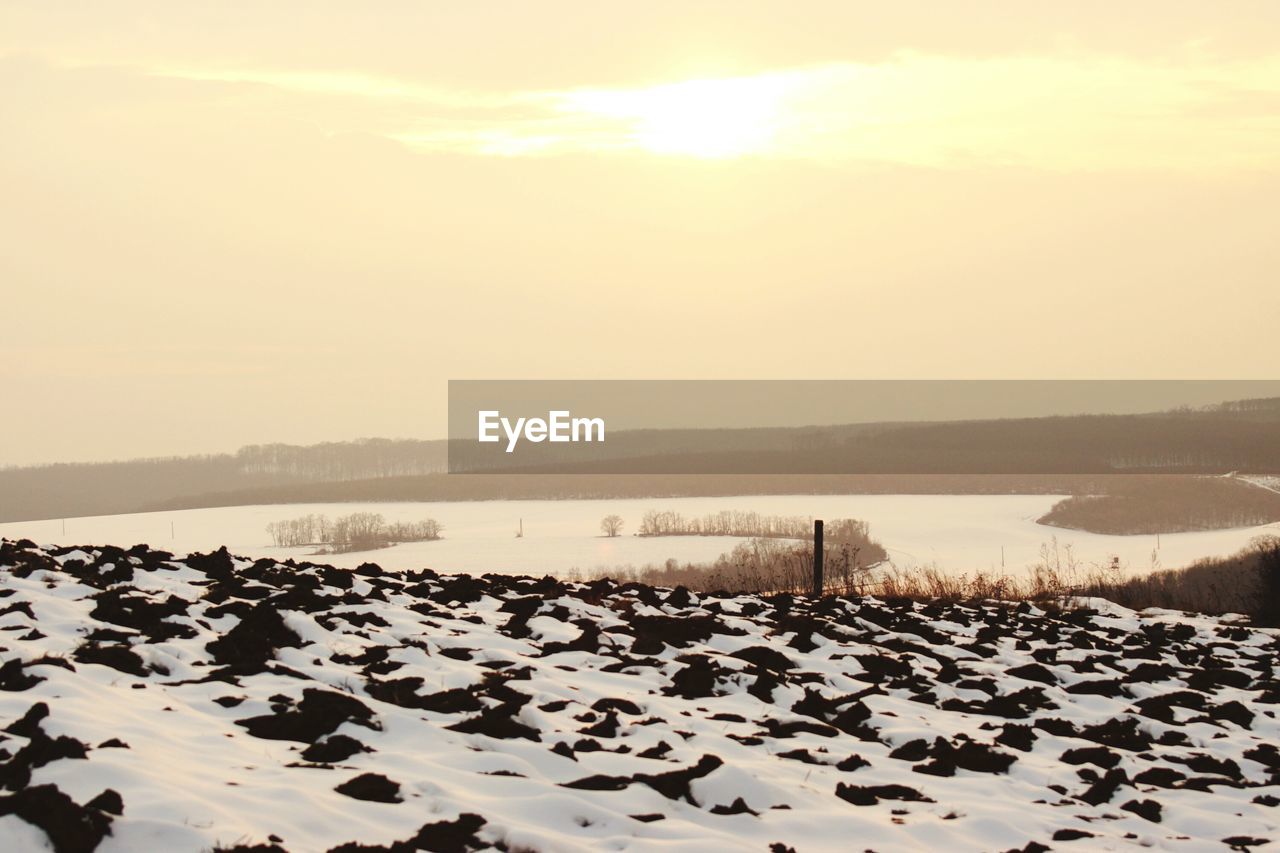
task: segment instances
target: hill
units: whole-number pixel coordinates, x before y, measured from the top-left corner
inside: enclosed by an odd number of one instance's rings
[[[604,445],[575,445],[570,456],[564,445],[526,444],[517,453],[475,456],[466,442],[366,439],[305,447],[277,444],[248,446],[233,454],[89,464],[65,464],[0,470],[0,521],[138,512],[144,510],[272,503],[378,500],[463,500],[509,498],[636,497],[822,493],[1094,493],[1101,479],[1116,475],[1171,474],[1280,473],[1280,399],[1226,403],[1203,409],[1132,415],[1094,415],[929,423],[888,423],[743,430],[642,430],[612,434]],[[451,471],[477,470],[463,477],[445,476],[446,464]]]
[[[446,442],[374,439],[303,446],[275,444],[245,446],[235,453],[97,463],[69,463],[0,469],[0,521],[86,516],[138,511],[141,507],[186,496],[294,486],[311,483],[335,483],[366,478],[398,477],[443,471],[446,463]]]

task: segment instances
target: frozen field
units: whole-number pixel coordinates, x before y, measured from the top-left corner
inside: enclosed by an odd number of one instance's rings
[[[673,510],[692,517],[722,510],[754,511],[762,514],[864,519],[899,568],[931,564],[956,573],[1000,569],[1002,562],[1009,573],[1019,573],[1038,559],[1041,547],[1055,537],[1085,563],[1106,563],[1116,555],[1133,571],[1149,571],[1155,550],[1162,568],[1180,567],[1198,558],[1233,553],[1261,532],[1280,532],[1279,526],[1160,536],[1104,536],[1046,527],[1035,522],[1058,498],[1051,496],[830,495],[826,496],[755,496],[621,500],[586,500],[272,505],[205,509],[0,524],[0,537],[31,539],[38,543],[147,544],[176,552],[207,551],[225,545],[232,553],[269,558],[305,557],[312,549],[272,547],[266,524],[315,512],[333,517],[357,511],[379,512],[389,521],[435,518],[444,526],[444,540],[405,544],[377,551],[327,556],[322,561],[351,568],[369,560],[391,569],[430,567],[441,572],[550,574],[563,576],[578,570],[659,564],[669,558],[695,562],[712,560],[741,540],[724,537],[639,538],[633,535],[647,509]],[[622,536],[610,540],[599,535],[599,519],[614,512],[626,521]],[[525,537],[514,537],[522,518]]]

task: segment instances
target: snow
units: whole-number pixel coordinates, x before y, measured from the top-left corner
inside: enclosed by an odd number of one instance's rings
[[[710,562],[742,540],[726,537],[637,537],[633,535],[647,509],[673,510],[690,517],[731,509],[764,514],[863,519],[869,523],[872,536],[885,545],[894,564],[901,568],[933,564],[950,573],[1002,570],[1015,575],[1039,559],[1041,547],[1055,539],[1085,564],[1107,565],[1117,555],[1132,573],[1150,571],[1154,551],[1160,568],[1180,567],[1200,558],[1234,553],[1262,532],[1280,532],[1280,525],[1156,536],[1107,536],[1048,527],[1035,523],[1060,496],[919,495],[798,495],[608,500],[489,501],[475,502],[306,504],[216,508],[0,524],[0,537],[26,537],[40,543],[85,542],[126,546],[144,542],[180,553],[211,550],[226,544],[233,552],[255,557],[305,557],[313,548],[274,548],[265,530],[267,523],[314,513],[335,516],[361,511],[381,513],[389,522],[436,518],[444,527],[444,539],[435,542],[407,543],[377,551],[325,556],[325,562],[352,568],[369,559],[396,570],[428,566],[441,571],[569,575],[573,572],[661,563],[671,557],[683,562]],[[599,519],[614,512],[627,523],[621,537],[609,539],[599,534]],[[522,519],[525,537],[514,537]]]
[[[411,838],[426,824],[479,815],[473,841],[448,849],[613,850],[762,850],[776,842],[801,850],[906,849],[996,850],[1051,843],[1060,829],[1091,833],[1067,849],[1225,849],[1223,838],[1280,839],[1280,763],[1276,681],[1280,633],[1169,611],[1137,613],[1112,604],[1063,612],[846,600],[700,596],[650,588],[425,575],[351,574],[215,556],[181,561],[150,551],[36,550],[0,545],[0,728],[8,728],[0,768],[11,792],[52,785],[82,806],[109,788],[124,801],[97,850],[207,850],[217,845],[277,843],[288,851],[321,851],[349,841],[385,845]],[[317,688],[368,713],[343,712],[326,733],[282,740],[251,732],[250,719],[284,724]],[[89,748],[85,758],[61,757],[33,767],[28,783],[13,782],[14,757],[34,736],[28,721],[40,702],[49,710],[38,726],[45,736],[74,738]],[[45,835],[21,817],[0,816],[0,850],[41,850]],[[398,783],[398,803],[356,799],[335,789],[368,773]],[[967,747],[1007,766],[935,773],[938,750]],[[301,751],[340,734],[369,748],[327,763],[303,759]],[[89,645],[138,655],[147,666],[132,673],[87,658]],[[456,687],[473,700],[472,710],[438,710],[414,704]],[[288,629],[244,634],[259,603]],[[1129,725],[1139,743],[1128,745],[1089,728]],[[532,736],[466,726],[487,714]],[[1023,711],[983,710],[985,702],[1030,695]],[[1144,700],[1187,695],[1166,720]],[[1004,743],[1011,726],[1028,726],[1032,739],[1025,749]],[[1063,755],[1102,746],[1098,764],[1068,762]],[[685,773],[684,792],[643,780]],[[1155,769],[1195,784],[1138,781]],[[1116,689],[1081,694],[1079,685],[1109,679]],[[1044,667],[1046,683],[1013,672],[1032,664]],[[1148,800],[1160,807],[1155,820],[1128,808]],[[391,696],[388,684],[412,677],[418,686]],[[1116,789],[1097,792],[1114,771]]]
[[[1252,484],[1271,491],[1280,492],[1280,477],[1276,476],[1260,475],[1237,475],[1239,479],[1243,480]]]

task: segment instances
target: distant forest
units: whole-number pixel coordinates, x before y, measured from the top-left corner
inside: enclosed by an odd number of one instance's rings
[[[485,472],[654,474],[731,472],[745,474],[1069,474],[1158,473],[1219,474],[1237,470],[1263,474],[1280,470],[1280,397],[1226,403],[1206,408],[1131,415],[1083,415],[937,422],[864,424],[786,428],[647,430],[612,433],[604,444],[521,444],[510,454],[497,444],[461,443],[450,448],[450,470]]]
[[[1038,521],[1043,524],[1098,533],[1125,535],[1181,532],[1258,526],[1280,521],[1280,493],[1235,478],[1225,477],[1135,477],[1118,478],[1100,493],[1073,496],[1058,503]]]
[[[390,440],[377,438],[303,446],[280,444],[249,445],[232,454],[158,458],[102,463],[75,463],[0,469],[0,521],[84,516],[133,512],[177,499],[206,494],[233,493],[237,491],[433,474],[445,470],[447,454],[445,441]]]
[[[740,494],[958,494],[1047,493],[1084,495],[1104,493],[1115,474],[1171,474],[1280,473],[1280,399],[1264,399],[1146,415],[1060,417],[931,423],[868,424],[769,430],[643,431],[610,435],[611,446],[630,460],[589,459],[571,473],[558,466],[530,473],[444,474],[450,449],[446,441],[370,439],[305,446],[275,444],[247,446],[233,454],[0,469],[0,521],[52,518],[231,505],[314,502],[718,496]],[[669,455],[655,458],[658,447]]]

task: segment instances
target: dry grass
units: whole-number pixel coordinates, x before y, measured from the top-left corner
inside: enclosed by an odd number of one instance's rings
[[[1084,570],[1075,562],[1070,546],[1060,547],[1055,540],[1042,548],[1041,561],[1022,577],[999,573],[954,574],[932,565],[903,569],[888,563],[864,564],[859,549],[848,544],[824,547],[824,594],[908,598],[922,600],[1045,600],[1069,594],[1072,587],[1087,581],[1099,582],[1105,578],[1101,570]],[[771,539],[753,539],[709,564],[680,563],[669,559],[664,565],[595,573],[597,577],[608,576],[617,580],[638,582],[656,586],[682,586],[695,591],[720,591],[762,594],[808,594],[812,587],[813,548],[811,543],[789,543]]]
[[[1084,584],[1076,594],[1098,596],[1135,609],[1154,607],[1216,614],[1237,613],[1248,615],[1258,624],[1280,627],[1280,536],[1259,537],[1248,547],[1232,557],[1202,560],[1184,569],[1152,573],[1148,575],[1100,584]]]
[[[808,593],[812,586],[813,543],[771,538],[757,538],[739,544],[731,551],[709,564],[680,563],[673,559],[660,566],[597,572],[596,577],[608,576],[617,580],[638,582],[655,586],[682,586],[695,591],[723,591],[762,594],[785,592]],[[823,547],[827,594],[870,594],[864,587],[870,571],[862,559],[862,549],[850,543],[837,543]]]
[[[1280,537],[1262,537],[1233,557],[1205,560],[1180,570],[1156,570],[1136,577],[1118,562],[1107,565],[1081,564],[1068,547],[1053,541],[1042,546],[1040,560],[1020,576],[998,573],[953,574],[932,566],[903,569],[890,565],[866,567],[859,562],[856,549],[834,547],[826,549],[824,594],[952,602],[981,601],[1026,601],[1059,605],[1085,597],[1102,598],[1136,610],[1152,607],[1215,614],[1235,613],[1247,615],[1259,624],[1280,625]],[[681,564],[671,559],[664,565],[600,573],[595,576],[667,587],[683,586],[693,591],[765,594],[808,594],[812,583],[812,546],[779,544],[776,540],[752,540],[710,564]]]

